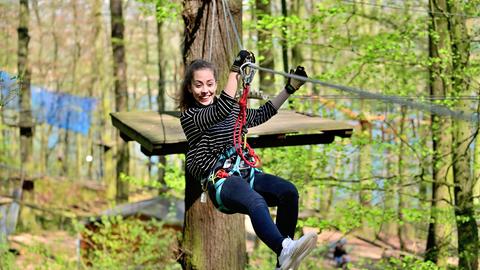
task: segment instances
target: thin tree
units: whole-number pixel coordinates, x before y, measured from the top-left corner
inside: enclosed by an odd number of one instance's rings
[[[257,32],[258,39],[258,43],[259,65],[266,68],[274,69],[274,52],[272,36],[272,32],[265,29],[258,29]],[[273,75],[269,73],[260,71],[259,74],[260,90],[265,91],[271,91],[270,93],[274,93],[272,91],[275,91],[274,86],[275,80]],[[271,1],[260,0],[256,0],[256,8],[257,20],[261,20],[265,17],[271,16]]]
[[[289,72],[288,50],[287,33],[286,28],[282,26],[282,30],[281,35],[282,35],[281,46],[282,50],[283,70],[285,72]],[[287,7],[287,3],[286,0],[282,0],[281,3],[281,7],[282,15],[285,21],[288,15]]]
[[[124,20],[123,15],[122,0],[110,0],[111,22],[111,39],[113,54],[113,68],[115,100],[115,108],[118,112],[128,110],[127,76],[126,74],[127,68],[125,58],[124,29]],[[117,162],[116,171],[116,201],[121,202],[128,201],[129,184],[125,181],[121,181],[121,174],[123,173],[128,175],[129,171],[129,154],[128,143],[124,141],[117,135],[117,147],[116,158]]]
[[[20,84],[20,114],[19,121],[20,143],[21,180],[15,187],[13,194],[14,200],[21,200],[22,196],[24,178],[26,177],[25,173],[32,173],[33,163],[33,124],[30,89],[31,81],[31,70],[29,64],[29,43],[30,39],[28,26],[30,18],[29,11],[28,0],[20,0],[19,25],[17,29],[18,37],[17,65],[18,77]],[[12,215],[17,216],[18,212]],[[14,222],[16,225],[16,220]]]
[[[469,121],[458,120],[453,122],[453,165],[454,185],[455,211],[458,239],[459,269],[465,269],[474,270],[478,269],[479,242],[478,229],[475,214],[473,192],[476,180],[472,175],[470,146],[476,136]],[[470,79],[468,70],[469,66],[470,50],[470,39],[466,25],[466,16],[451,15],[446,17],[448,18],[451,44],[452,74],[451,72],[452,88],[452,96],[470,95]],[[447,7],[446,11],[450,14],[461,14],[465,12],[464,1],[447,1]],[[459,99],[455,105],[457,110],[466,111],[470,110],[470,104],[465,100]]]
[[[451,235],[452,229],[445,217],[452,216],[453,209],[451,207],[452,202],[451,196],[452,172],[450,168],[452,160],[451,158],[452,148],[452,123],[450,118],[431,115],[431,131],[433,151],[432,162],[432,175],[433,179],[432,186],[431,220],[429,224],[425,259],[434,262],[439,266],[446,267],[449,252],[448,247],[452,239]],[[446,0],[430,0],[430,17],[431,15],[429,42],[429,57],[433,60],[429,71],[430,77],[429,85],[430,91],[430,95],[439,98],[444,98],[452,92],[451,87],[452,87],[450,77],[441,75],[451,73],[452,64],[444,54],[450,55],[450,39],[448,31],[448,21],[446,17],[440,13],[440,10],[446,10]],[[445,61],[438,61],[443,58]]]
[[[156,22],[157,36],[158,74],[158,93],[157,97],[158,113],[165,113],[165,107],[166,103],[165,99],[166,93],[165,81],[166,79],[165,72],[165,68],[166,62],[163,58],[164,52],[163,54],[164,38],[162,31],[163,27],[163,18],[157,16]],[[158,161],[158,182],[162,185],[162,189],[167,185],[164,178],[165,174],[166,158],[165,156],[161,155]],[[160,1],[156,1],[156,10],[159,10],[161,3]]]
[[[397,217],[399,221],[397,228],[397,234],[399,241],[401,250],[406,250],[406,239],[408,236],[406,222],[405,224],[404,212],[407,207],[406,189],[404,186],[405,182],[405,178],[406,165],[407,161],[404,159],[406,150],[406,146],[405,141],[401,139],[405,134],[405,125],[407,110],[406,106],[401,106],[401,114],[399,128],[399,137],[398,162],[397,166],[398,170],[398,196]]]
[[[101,7],[102,5],[101,0],[93,0],[91,12],[89,15],[92,21],[92,34],[89,43],[93,45],[92,49],[89,56],[92,60],[89,69],[91,72],[88,83],[88,95],[93,97],[98,94],[95,90],[99,89],[100,79],[101,76],[97,76],[101,73],[102,62],[101,55],[98,44],[100,36],[102,30],[101,11]],[[87,143],[90,155],[94,155],[95,151],[95,147],[98,147],[94,143],[94,136],[100,132],[97,131],[99,127],[96,125],[92,125],[92,128],[90,128],[88,138],[88,143]],[[89,162],[88,167],[87,175],[88,179],[93,179],[93,166],[94,162]],[[102,141],[97,139],[97,143]]]
[[[21,163],[24,165],[31,164],[32,160],[33,140],[33,123],[31,107],[31,97],[30,93],[31,75],[28,58],[29,58],[29,48],[28,48],[30,39],[28,27],[29,19],[29,13],[28,0],[20,0],[20,13],[19,20],[20,18],[19,26],[17,30],[18,36],[18,77],[20,81],[20,108],[21,106],[19,128],[21,140]]]
[[[216,210],[209,199],[206,204],[200,202],[199,198],[201,191],[199,182],[187,174],[186,179],[185,200],[186,210],[182,248],[184,252],[183,263],[184,269],[196,269],[200,270],[209,269],[220,269],[239,270],[245,268],[246,257],[244,217],[240,215],[225,215]],[[219,84],[222,85],[225,81],[234,53],[228,50],[227,44],[232,41],[227,39],[224,17],[222,12],[222,1],[215,1],[216,10],[213,1],[206,1],[197,0],[193,1],[184,1],[183,17],[185,24],[185,36],[183,52],[184,65],[188,65],[193,59],[202,58],[214,62],[220,72]],[[241,24],[242,4],[240,0],[228,1],[230,9],[239,30]],[[213,33],[211,28],[212,24],[212,16],[216,17]]]

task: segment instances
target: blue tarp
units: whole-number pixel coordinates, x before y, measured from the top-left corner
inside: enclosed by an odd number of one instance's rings
[[[68,94],[52,92],[46,89],[35,86],[31,86],[31,104],[34,117],[37,123],[47,123],[53,126],[69,130],[87,135],[91,124],[92,116],[92,112],[95,108],[97,102],[97,98],[82,97]],[[16,87],[15,78],[0,70],[0,89],[2,100]],[[20,105],[18,95],[5,104],[5,108],[13,110],[19,111]]]

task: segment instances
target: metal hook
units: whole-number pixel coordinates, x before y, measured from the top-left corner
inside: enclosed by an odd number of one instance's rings
[[[247,59],[247,61],[243,64],[241,65],[240,70],[240,74],[242,78],[244,84],[250,84],[253,80],[253,78],[256,72],[257,71],[250,66],[251,63],[249,59]]]

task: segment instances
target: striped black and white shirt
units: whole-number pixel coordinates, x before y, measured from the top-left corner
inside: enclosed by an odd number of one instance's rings
[[[233,138],[234,126],[238,116],[240,108],[236,100],[222,91],[218,99],[217,97],[212,104],[205,106],[197,103],[196,106],[189,108],[182,113],[180,119],[182,127],[187,139],[189,149],[186,156],[186,168],[196,179],[200,180],[208,176],[208,174],[213,167],[220,154],[233,146]],[[262,124],[268,120],[277,113],[277,110],[270,101],[256,109],[247,108],[247,118],[245,126],[248,128]]]

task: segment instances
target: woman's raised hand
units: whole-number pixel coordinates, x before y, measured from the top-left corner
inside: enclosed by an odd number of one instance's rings
[[[240,67],[245,63],[248,61],[252,63],[255,63],[255,58],[254,54],[250,51],[246,50],[241,50],[238,54],[233,63],[230,69],[231,73],[232,72],[240,73]]]

